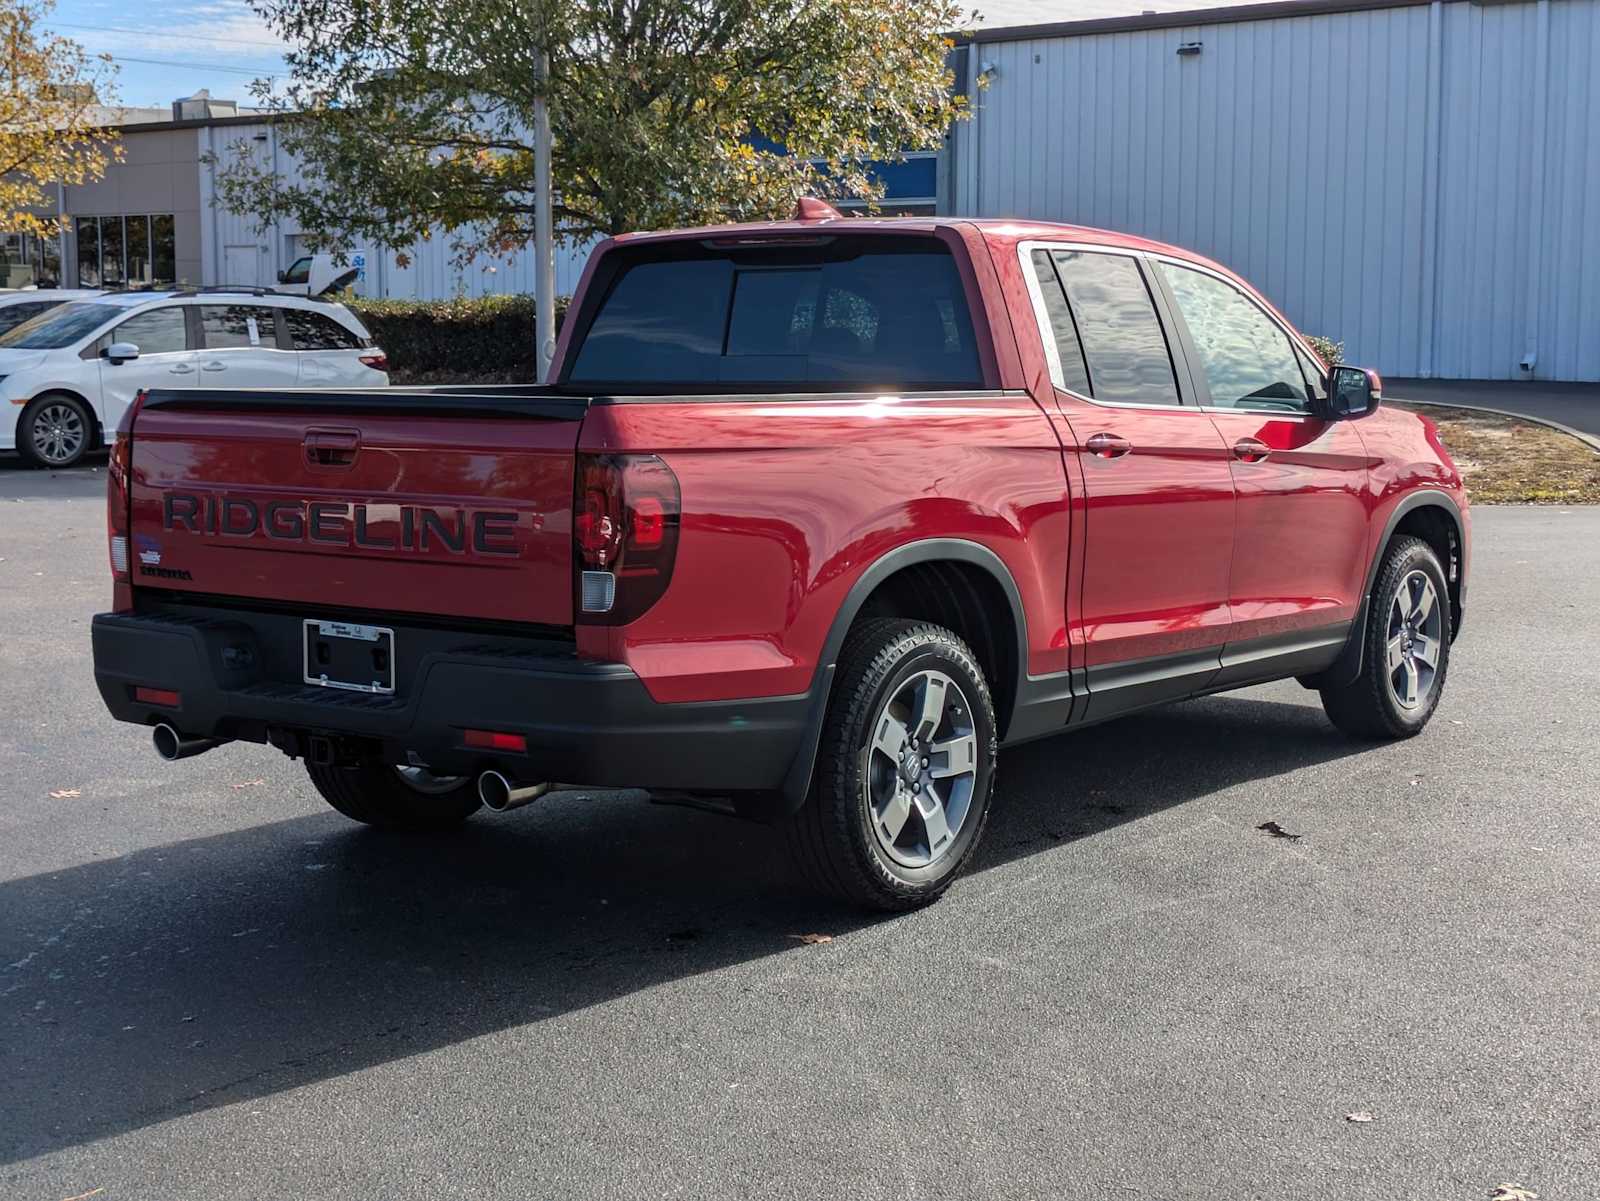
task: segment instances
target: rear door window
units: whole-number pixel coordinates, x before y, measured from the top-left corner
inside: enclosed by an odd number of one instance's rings
[[[1052,342],[1061,377],[1059,381],[1064,388],[1084,396],[1093,396],[1080,338],[1059,277],[1048,252],[1042,249],[1032,251],[1033,267],[1050,329],[1043,332]]]
[[[205,348],[212,349],[264,347],[276,349],[275,310],[267,305],[200,305],[201,323]]]
[[[597,311],[568,374],[569,382],[632,385],[618,390],[646,392],[701,385],[770,385],[792,390],[846,390],[883,385],[916,385],[926,388],[978,388],[984,385],[971,318],[956,263],[943,245],[930,239],[839,238],[823,247],[777,247],[721,252],[675,246],[673,256],[626,265]]]
[[[1148,287],[1136,259],[1122,254],[1057,250],[1050,255],[1065,293],[1082,347],[1092,397],[1101,402],[1173,405],[1180,403],[1171,354]]]
[[[327,315],[294,308],[282,309],[293,349],[299,351],[349,350],[362,348],[363,343],[359,337]]]

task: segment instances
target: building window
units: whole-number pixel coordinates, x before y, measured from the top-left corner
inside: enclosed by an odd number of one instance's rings
[[[123,217],[100,217],[99,222],[101,261],[101,285],[109,288],[123,286],[127,279],[126,260],[126,248]]]
[[[31,286],[50,288],[60,286],[60,235],[43,237],[30,233],[0,234],[0,288],[23,288]]]
[[[97,288],[101,286],[99,219],[94,217],[80,217],[76,221],[79,286],[87,288]]]
[[[159,285],[170,284],[176,281],[175,258],[174,218],[171,214],[150,216],[152,283]]]
[[[170,213],[126,216],[79,217],[76,223],[78,242],[78,280],[81,287],[162,286],[175,282],[175,252],[174,219]]]
[[[153,282],[152,265],[149,241],[151,219],[147,216],[127,216],[125,220],[125,229],[127,269],[126,277],[129,287],[148,285]]]

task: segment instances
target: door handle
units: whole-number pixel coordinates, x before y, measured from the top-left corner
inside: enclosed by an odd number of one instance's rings
[[[1127,439],[1115,434],[1100,432],[1090,436],[1085,443],[1086,449],[1096,457],[1109,460],[1119,458],[1128,454],[1132,449],[1132,445]]]
[[[168,369],[171,374],[188,374],[193,373],[194,369],[190,364],[177,364]]]
[[[217,372],[227,370],[225,362],[213,361],[203,365],[202,370],[209,372]]]
[[[1233,450],[1234,456],[1242,462],[1251,463],[1261,462],[1269,457],[1271,449],[1268,445],[1256,438],[1246,437],[1238,440],[1234,445]]]
[[[322,467],[347,467],[352,465],[360,444],[359,431],[346,429],[312,429],[307,432],[304,443],[308,465]]]

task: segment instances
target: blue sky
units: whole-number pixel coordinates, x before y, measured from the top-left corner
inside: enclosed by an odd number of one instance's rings
[[[122,104],[140,106],[163,105],[205,87],[215,96],[249,103],[252,78],[283,73],[282,46],[245,0],[58,0],[57,10],[46,26],[81,43],[90,52],[113,54],[120,68],[118,87]],[[1133,14],[1146,10],[1172,11],[1229,4],[1235,0],[974,0],[983,25],[991,27]]]
[[[250,103],[249,84],[254,77],[283,72],[280,43],[244,0],[58,0],[55,12],[45,20],[46,27],[80,43],[88,52],[113,54],[120,69],[117,81],[119,103],[136,106],[162,105],[206,87],[215,96]]]

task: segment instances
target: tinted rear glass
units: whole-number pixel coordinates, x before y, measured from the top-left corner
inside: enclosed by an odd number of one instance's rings
[[[294,349],[300,351],[343,350],[359,349],[363,346],[362,340],[327,315],[286,307],[283,311]]]
[[[679,246],[653,252],[659,257],[627,264],[613,281],[582,342],[568,377],[570,382],[620,385],[619,390],[642,392],[709,385],[777,387],[786,390],[852,390],[878,386],[912,385],[924,388],[977,388],[983,383],[970,315],[955,260],[937,240],[897,238],[838,238],[823,246],[750,248],[726,252]]]

